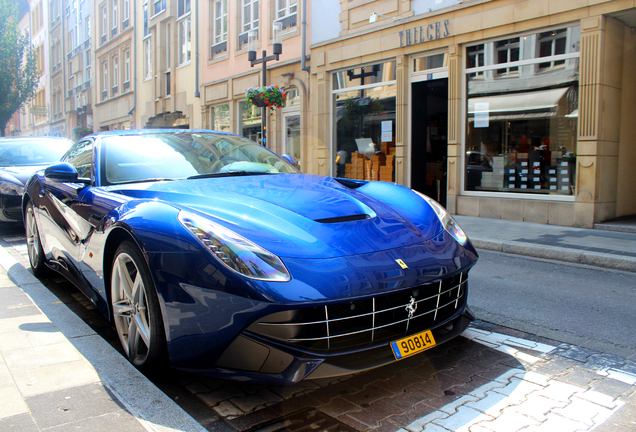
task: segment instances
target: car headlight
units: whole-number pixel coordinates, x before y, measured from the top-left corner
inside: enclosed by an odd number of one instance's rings
[[[415,192],[428,202],[428,204],[432,207],[444,228],[456,241],[463,245],[467,242],[467,236],[458,224],[444,208],[439,203],[427,196],[419,192],[414,190]]]
[[[222,226],[204,218],[181,210],[178,216],[180,222],[215,258],[232,271],[252,279],[282,282],[289,281],[292,277],[279,257],[264,249],[234,232]]]
[[[22,195],[24,191],[24,186],[11,182],[4,180],[0,180],[0,194],[7,195]]]

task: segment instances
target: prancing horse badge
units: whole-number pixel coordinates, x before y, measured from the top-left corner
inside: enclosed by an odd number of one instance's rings
[[[399,259],[394,260],[399,264],[402,269],[408,269],[408,267],[406,263],[403,260]]]

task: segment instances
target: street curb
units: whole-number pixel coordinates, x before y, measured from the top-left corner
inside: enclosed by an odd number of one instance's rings
[[[630,257],[621,257],[614,255],[602,253],[586,251],[575,251],[570,249],[552,246],[547,246],[530,244],[519,242],[499,241],[471,238],[470,240],[475,248],[532,257],[600,267],[623,271],[636,272],[636,258]]]
[[[152,383],[118,352],[64,304],[28,270],[12,256],[11,252],[0,246],[0,264],[15,285],[23,291],[40,311],[75,348],[96,371],[103,386],[109,389],[116,398],[140,423],[146,430],[154,432],[174,432],[179,431],[206,432],[204,428],[186,412]]]

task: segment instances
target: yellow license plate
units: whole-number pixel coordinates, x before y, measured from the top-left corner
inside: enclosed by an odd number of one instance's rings
[[[399,360],[430,348],[436,345],[434,338],[430,330],[424,331],[399,340],[391,342],[390,344],[396,359]]]

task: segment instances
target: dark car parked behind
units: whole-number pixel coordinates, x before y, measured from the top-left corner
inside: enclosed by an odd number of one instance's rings
[[[22,137],[0,138],[0,209],[0,222],[22,222],[22,213],[21,202],[25,184],[29,177],[36,171],[52,164],[59,160],[64,153],[71,147],[72,141],[64,138],[46,137],[35,137]]]

